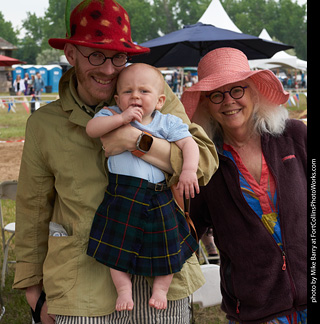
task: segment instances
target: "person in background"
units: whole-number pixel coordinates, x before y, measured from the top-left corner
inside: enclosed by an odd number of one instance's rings
[[[202,235],[201,240],[201,241],[203,244],[207,253],[207,257],[210,264],[215,264],[219,265],[220,263],[220,259],[216,246],[214,242],[213,231],[212,227],[211,227],[206,230],[206,232]]]
[[[109,182],[104,198],[95,215],[91,229],[87,253],[98,261],[110,267],[110,272],[118,294],[116,310],[133,310],[131,274],[155,277],[149,306],[164,310],[167,306],[167,294],[174,273],[179,272],[185,262],[198,249],[198,244],[190,233],[186,219],[176,204],[170,188],[165,183],[165,176],[161,170],[144,161],[129,151],[108,158]],[[146,64],[136,63],[122,70],[118,77],[115,98],[117,105],[102,109],[88,123],[86,129],[89,136],[96,138],[129,123],[147,134],[176,143],[183,153],[183,165],[177,188],[181,197],[185,194],[187,199],[195,196],[195,192],[200,193],[196,174],[199,160],[199,150],[188,129],[188,125],[183,123],[181,119],[171,114],[161,114],[160,111],[165,102],[164,80],[160,71],[154,67]]]
[[[174,274],[167,296],[168,300],[167,309],[159,311],[148,304],[152,291],[153,278],[133,275],[132,279],[134,311],[115,311],[117,293],[108,268],[86,254],[91,226],[97,208],[103,199],[108,180],[108,171],[106,167],[106,158],[127,151],[140,153],[141,158],[164,171],[169,186],[177,183],[182,169],[182,153],[176,144],[154,137],[152,143],[136,128],[128,124],[105,135],[100,139],[90,138],[86,132],[86,125],[101,108],[115,104],[114,97],[117,77],[131,56],[145,53],[150,50],[132,42],[129,16],[122,6],[111,0],[84,0],[71,13],[66,38],[51,38],[48,43],[54,48],[63,50],[72,67],[61,77],[59,87],[59,99],[35,111],[28,120],[18,183],[15,250],[17,263],[13,288],[26,290],[26,298],[34,313],[34,317],[43,324],[77,323],[81,322],[111,324],[136,322],[151,323],[155,320],[161,324],[183,324],[189,322],[188,296],[205,283],[195,254],[185,262],[181,271]],[[161,112],[165,114],[170,113],[179,117],[189,126],[189,130],[199,147],[199,166],[197,172],[199,184],[205,186],[218,166],[217,156],[214,146],[201,127],[189,121],[181,103],[167,85],[165,89],[166,101]],[[49,236],[50,222],[59,224],[63,236]]]
[[[31,75],[31,78],[29,86],[29,95],[33,95],[35,94],[34,87],[35,79],[35,75]]]
[[[43,89],[45,85],[41,75],[40,72],[37,72],[35,78],[33,85],[35,95],[37,100],[41,101],[41,95],[43,91]]]
[[[24,93],[25,89],[24,81],[19,74],[18,76],[17,74],[15,81],[14,80],[13,85],[16,95],[18,95],[18,96]]]
[[[31,80],[30,81],[29,74],[27,73],[25,73],[24,82],[25,87],[24,94],[24,95],[28,95],[29,93],[29,84]]]
[[[208,227],[213,227],[213,234],[220,256],[221,291],[223,299],[221,306],[231,323],[307,323],[307,170],[307,129],[302,121],[288,119],[288,111],[282,106],[290,97],[274,74],[270,70],[251,71],[246,56],[239,50],[232,48],[220,48],[210,52],[203,57],[198,66],[199,82],[182,94],[182,102],[190,119],[204,127],[216,146],[219,156],[219,168],[210,181],[191,202],[190,214],[200,238]]]

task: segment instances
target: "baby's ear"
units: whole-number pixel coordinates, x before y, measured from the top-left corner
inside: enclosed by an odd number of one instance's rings
[[[163,106],[165,102],[166,98],[167,97],[163,94],[159,96],[157,104],[155,109],[158,110],[160,110]]]
[[[119,106],[119,97],[116,93],[114,96],[114,98],[116,102],[117,106]]]

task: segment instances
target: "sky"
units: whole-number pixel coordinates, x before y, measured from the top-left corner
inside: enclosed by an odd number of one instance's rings
[[[10,21],[15,29],[17,27],[21,28],[22,24],[21,22],[27,18],[26,12],[34,13],[39,17],[43,17],[45,12],[49,5],[49,0],[1,0],[2,4],[0,10],[2,12],[5,21]],[[298,0],[298,4],[305,4],[308,0]],[[5,5],[2,3],[5,2]]]

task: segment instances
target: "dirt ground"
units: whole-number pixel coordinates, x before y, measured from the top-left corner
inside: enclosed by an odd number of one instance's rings
[[[11,143],[0,143],[0,182],[7,180],[18,180],[19,170],[23,147],[24,143],[18,142],[13,142]]]

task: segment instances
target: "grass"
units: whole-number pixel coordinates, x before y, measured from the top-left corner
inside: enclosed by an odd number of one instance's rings
[[[31,323],[30,309],[25,299],[24,292],[19,290],[12,290],[12,285],[14,277],[15,264],[8,264],[8,273],[6,277],[6,285],[1,294],[6,310],[2,322],[8,324],[20,324]],[[26,121],[29,115],[22,104],[16,103],[16,113],[11,112],[7,112],[7,106],[3,110],[0,106],[0,140],[14,140],[24,138],[25,126]],[[196,324],[225,324],[229,322],[225,319],[225,314],[221,311],[219,306],[204,308],[200,309],[198,305],[194,305],[194,316]],[[3,201],[2,206],[5,224],[15,221],[15,202],[9,201]],[[306,97],[302,95],[300,97],[300,107],[295,106],[287,107],[289,109],[292,116],[297,116],[307,109]],[[14,247],[14,238],[11,243],[12,249],[10,249],[9,260],[15,260]],[[1,261],[3,258],[3,252],[1,248],[0,255]],[[0,95],[8,95],[0,93]]]
[[[12,263],[8,263],[8,272],[6,276],[6,283],[4,288],[1,292],[3,302],[5,309],[5,313],[2,319],[3,322],[7,324],[20,324],[31,323],[30,309],[26,301],[24,291],[18,290],[14,290],[11,288],[13,282],[15,265]],[[6,224],[15,221],[15,202],[8,200],[2,200],[2,210],[4,217],[4,223]],[[9,251],[9,260],[15,260],[14,247],[14,238],[11,243],[11,247],[12,247]],[[1,257],[1,262],[3,259],[3,252],[2,248],[0,253]],[[2,261],[1,266],[2,268]]]
[[[24,138],[26,122],[30,114],[21,103],[14,103],[13,107],[16,112],[12,110],[8,111],[8,98],[5,98],[5,103],[2,103],[2,106],[0,106],[0,140],[15,140]],[[42,95],[42,100],[51,100],[55,99],[53,96],[58,94],[50,94],[50,96]],[[2,95],[3,96],[9,96],[5,93],[0,93],[0,99]],[[42,106],[45,103],[41,103]],[[27,99],[30,101],[30,98]],[[19,97],[19,101],[21,100]]]

